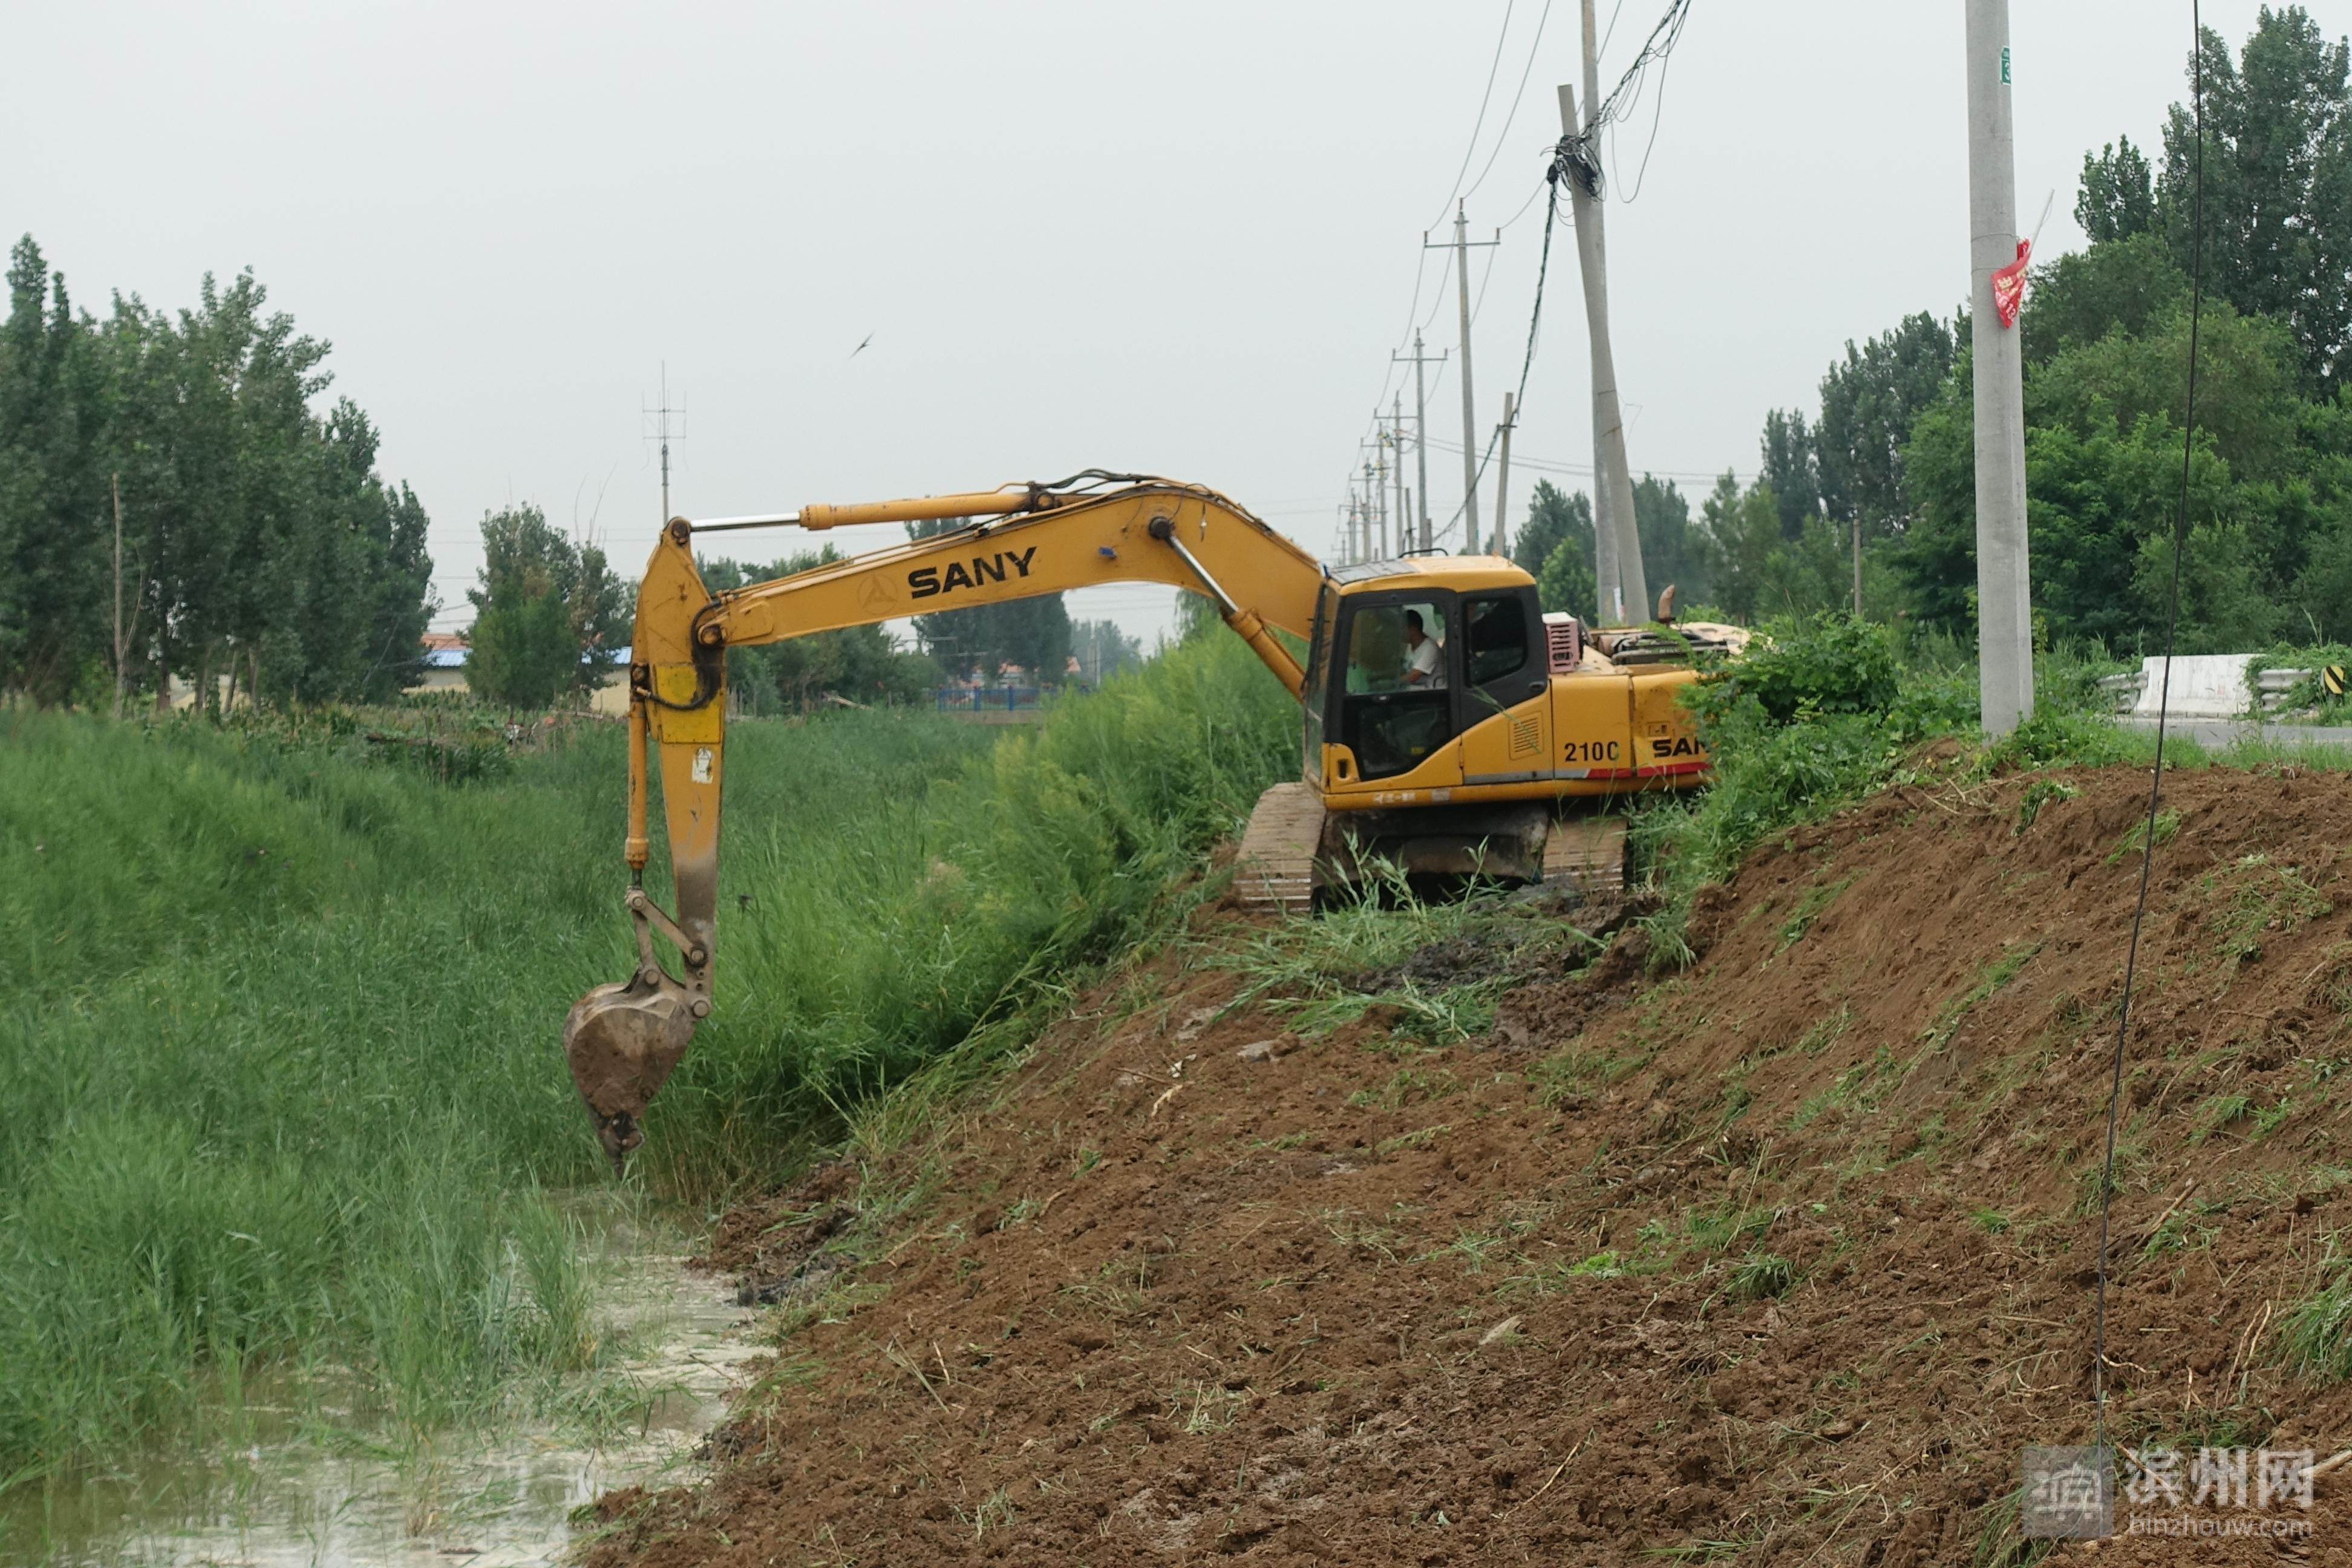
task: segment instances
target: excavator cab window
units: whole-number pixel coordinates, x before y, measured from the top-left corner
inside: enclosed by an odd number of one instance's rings
[[[1461,723],[1466,727],[1544,692],[1549,680],[1536,655],[1539,613],[1532,589],[1517,590],[1465,596],[1459,606],[1465,642],[1465,700]]]
[[[1530,642],[1527,614],[1519,595],[1513,594],[1488,597],[1474,597],[1464,602],[1463,614],[1466,640],[1465,679],[1471,687],[1483,687],[1517,673],[1528,663]]]
[[[1407,772],[1421,764],[1454,734],[1450,687],[1454,682],[1451,595],[1381,595],[1378,602],[1352,601],[1346,605],[1339,632],[1346,651],[1345,687],[1339,697],[1339,741],[1352,750],[1361,777],[1374,779]]]
[[[1320,778],[1333,639],[1333,624],[1339,601],[1328,582],[1320,588],[1314,620],[1302,700],[1305,777],[1311,781]]]

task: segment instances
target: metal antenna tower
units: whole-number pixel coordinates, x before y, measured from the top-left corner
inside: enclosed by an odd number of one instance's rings
[[[661,374],[661,392],[657,405],[641,411],[656,424],[646,438],[656,440],[658,445],[661,489],[661,521],[666,527],[671,517],[669,496],[670,443],[674,438],[681,441],[686,438],[684,425],[685,406],[683,403],[674,407],[667,403],[666,364],[664,361]],[[678,416],[678,426],[674,431],[670,421],[673,415]]]

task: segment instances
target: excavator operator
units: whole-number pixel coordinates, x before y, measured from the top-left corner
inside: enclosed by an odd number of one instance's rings
[[[1404,638],[1406,653],[1403,679],[1406,685],[1414,689],[1432,690],[1443,689],[1445,685],[1441,645],[1426,634],[1423,617],[1419,610],[1408,609],[1404,614]]]

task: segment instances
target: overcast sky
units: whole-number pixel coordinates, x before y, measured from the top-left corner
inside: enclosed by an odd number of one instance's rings
[[[414,484],[431,513],[441,626],[463,625],[484,510],[523,500],[601,539],[633,575],[661,510],[647,416],[663,377],[686,413],[672,510],[700,516],[976,488],[1102,466],[1214,485],[1324,554],[1375,402],[1410,385],[1389,364],[1418,306],[1433,354],[1457,337],[1453,281],[1422,237],[1446,237],[1459,185],[1475,236],[1504,239],[1472,260],[1480,440],[1527,346],[1557,83],[1577,73],[1577,0],[1521,0],[1412,4],[925,4],[218,5],[16,3],[0,64],[0,227],[34,235],[87,308],[120,289],[163,306],[193,303],[201,274],[251,268],[303,330],[332,342],[335,384],[378,421],[384,475]],[[1750,475],[1767,408],[1805,406],[1839,347],[1923,308],[1948,314],[1969,286],[1960,4],[1697,0],[1678,49],[1613,142],[1609,235],[1613,332],[1633,464],[1699,489],[1727,466]],[[2121,132],[2153,146],[2168,103],[2185,97],[2186,0],[2013,0],[2018,209],[2027,227],[2052,199],[2037,258],[2083,243],[2070,212],[2083,153]],[[1517,516],[1536,466],[1590,464],[1587,353],[1571,237],[1563,227],[1512,471]],[[1601,0],[1606,83],[1630,62],[1665,0]],[[1074,615],[1112,615],[1149,639],[1170,620],[1165,588],[1074,595]],[[1432,439],[1460,442],[1460,390],[1448,364],[1429,393]],[[1441,519],[1460,502],[1460,457],[1432,446],[1429,486]],[[2255,0],[2205,0],[2206,24],[2242,43]],[[2352,31],[2352,0],[2313,0],[2328,36]],[[751,553],[796,548],[782,535],[734,536]]]

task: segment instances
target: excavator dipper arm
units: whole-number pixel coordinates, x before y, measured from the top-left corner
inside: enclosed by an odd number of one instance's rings
[[[696,1023],[709,1014],[716,932],[718,842],[725,735],[725,651],[819,632],[1113,583],[1160,582],[1209,595],[1227,622],[1295,696],[1303,689],[1304,672],[1276,630],[1307,640],[1325,575],[1316,562],[1270,527],[1212,490],[1168,481],[1094,476],[1101,489],[1013,486],[995,491],[845,506],[813,505],[794,514],[712,526],[794,523],[816,530],[857,523],[972,519],[965,527],[715,595],[703,585],[693,559],[694,524],[678,518],[667,526],[641,584],[632,647],[626,862],[640,962],[628,981],[595,988],[571,1009],[563,1037],[571,1069],[614,1169],[642,1140],[641,1114],[688,1048]],[[658,765],[676,910],[667,914],[646,889],[649,767]],[[656,932],[676,950],[680,972],[671,975],[656,953]]]

